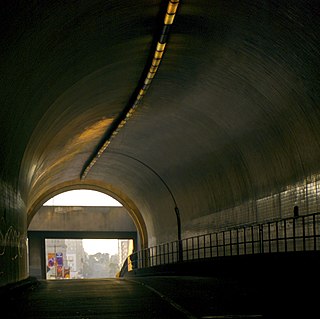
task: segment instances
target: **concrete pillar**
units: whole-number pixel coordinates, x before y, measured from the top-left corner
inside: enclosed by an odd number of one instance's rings
[[[35,277],[38,279],[44,279],[45,277],[44,260],[44,240],[42,237],[33,235],[29,235],[29,272],[30,276]]]

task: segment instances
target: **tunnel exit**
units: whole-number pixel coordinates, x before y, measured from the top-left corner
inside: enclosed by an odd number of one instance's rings
[[[130,254],[132,253],[134,244],[132,239],[75,239],[53,238],[45,238],[45,258],[46,280],[76,279],[101,278],[115,278],[120,271],[122,266]]]
[[[112,198],[100,193],[87,190],[77,190],[63,193],[52,198],[45,203],[34,216],[28,228],[29,262],[30,275],[37,278],[51,280],[97,278],[112,278],[116,277],[128,255],[132,252],[133,246],[136,250],[139,246],[137,229],[126,208]]]

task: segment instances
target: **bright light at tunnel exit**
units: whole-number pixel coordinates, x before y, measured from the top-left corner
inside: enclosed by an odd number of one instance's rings
[[[43,206],[105,206],[120,207],[123,205],[110,196],[100,192],[91,190],[86,190],[80,189],[82,190],[73,190],[62,193],[55,196],[43,204]]]

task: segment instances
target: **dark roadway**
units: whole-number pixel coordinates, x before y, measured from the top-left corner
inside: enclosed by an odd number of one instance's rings
[[[305,315],[298,318],[314,318],[307,315],[313,303],[306,303],[307,307],[302,304],[301,296],[304,292],[295,299],[295,293],[289,294],[290,286],[285,289],[270,285],[274,290],[267,290],[261,286],[262,290],[257,290],[257,286],[226,277],[222,278],[185,276],[157,276],[155,277],[138,277],[123,279],[118,278],[50,281],[41,280],[26,286],[22,289],[16,289],[2,297],[2,314],[6,313],[5,318],[78,318],[85,319],[108,318],[148,318],[152,319],[161,318],[190,318],[294,318],[302,309]],[[299,302],[300,307],[296,307]]]
[[[21,294],[16,295],[11,301],[11,318],[81,318],[85,319],[98,318],[185,318],[182,314],[159,297],[152,292],[141,285],[131,282],[118,279],[104,279],[100,280],[40,281],[38,285],[31,287],[26,291]]]
[[[19,292],[6,297],[7,301],[5,307],[9,312],[6,318],[80,318],[84,319],[101,318],[201,318],[221,318],[222,314],[232,314],[242,318],[262,317],[251,311],[250,316],[242,316],[248,313],[248,303],[244,302],[247,297],[238,289],[232,288],[233,282],[220,282],[215,278],[193,277],[175,277],[147,277],[131,279],[97,279],[50,281],[40,281]]]

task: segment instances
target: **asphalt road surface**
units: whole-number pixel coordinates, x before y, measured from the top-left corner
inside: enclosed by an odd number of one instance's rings
[[[157,277],[138,277],[123,279],[98,279],[37,281],[33,284],[2,296],[1,305],[1,318],[37,319],[70,318],[88,319],[107,318],[131,318],[154,319],[185,318],[189,319],[222,318],[291,318],[296,313],[297,305],[304,312],[310,308],[311,303],[307,300],[306,306],[302,304],[300,298],[306,292],[301,290],[301,295],[294,300],[295,291],[287,301],[288,289],[278,288],[272,282],[270,291],[265,289],[265,285],[249,285],[230,278],[199,277],[185,276],[159,276]],[[313,318],[306,316],[302,318]],[[262,289],[257,290],[258,286]]]

